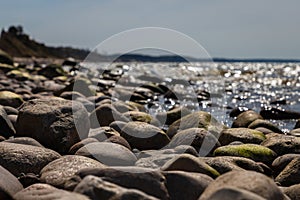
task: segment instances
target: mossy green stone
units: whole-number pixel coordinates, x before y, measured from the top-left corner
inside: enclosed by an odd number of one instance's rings
[[[0,94],[0,104],[4,106],[10,106],[16,108],[18,107],[24,102],[21,96],[15,93],[8,91],[1,91]]]
[[[6,73],[16,68],[12,65],[0,63],[0,70]]]
[[[230,145],[224,146],[217,148],[214,152],[214,156],[232,156],[243,157],[251,159],[257,162],[262,162],[267,164],[271,164],[274,159],[275,159],[277,155],[275,152],[268,148],[260,145],[254,144],[244,144],[240,145]]]
[[[159,123],[156,118],[152,117],[150,114],[138,111],[127,111],[129,112],[125,112],[124,115],[126,117],[133,121],[146,122],[144,123],[152,124],[156,126],[160,125],[159,124]]]
[[[31,75],[27,72],[26,71],[22,71],[15,69],[16,70],[9,71],[7,74],[8,77],[10,78],[14,78],[20,80],[30,80],[32,79]]]
[[[231,142],[238,141],[245,143],[249,143],[258,144],[262,143],[266,138],[264,134],[262,132],[255,130],[247,128],[231,128],[223,130],[220,136],[219,141],[222,145],[227,145],[231,143]]]
[[[149,114],[145,113],[141,114],[142,113],[134,114],[131,113],[130,116],[133,120],[134,121],[140,121],[144,122],[149,123],[151,122],[152,118]]]
[[[220,174],[217,170],[216,170],[208,165],[206,170],[210,172],[213,177],[215,178],[221,175]]]

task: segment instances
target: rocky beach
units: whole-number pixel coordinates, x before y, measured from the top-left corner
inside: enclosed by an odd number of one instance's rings
[[[300,126],[299,79],[300,63],[236,62],[197,62],[191,63],[179,62],[163,62],[147,63],[134,61],[130,62],[100,62],[96,63],[53,57],[46,58],[11,57],[1,49],[0,57],[0,199],[10,200],[75,200],[130,200],[162,199],[167,200],[234,200],[296,200],[300,199]],[[69,50],[76,55],[78,51]]]
[[[237,64],[227,63],[217,64],[220,71],[218,75],[225,78],[220,94],[227,94],[225,103],[224,97],[207,91],[210,88],[201,87],[201,73],[196,73],[194,68],[189,68],[183,63],[178,64],[164,63],[182,74],[190,75],[175,78],[168,82],[161,80],[145,71],[143,75],[131,76],[139,71],[147,69],[142,67],[132,73],[126,73],[133,66],[143,66],[135,63],[112,63],[109,69],[101,69],[101,64],[90,66],[86,63],[77,63],[69,61],[52,63],[42,59],[38,61],[17,59],[13,61],[7,54],[1,52],[0,77],[0,114],[1,123],[0,162],[1,168],[0,195],[1,199],[151,199],[198,199],[202,200],[235,199],[246,199],[295,200],[300,198],[300,163],[299,114],[297,110],[287,111],[281,106],[296,105],[298,100],[293,96],[273,102],[268,98],[269,92],[276,91],[269,88],[268,93],[262,93],[256,83],[266,87],[268,81],[279,80],[275,77],[265,79],[244,66],[262,66],[264,63],[248,64]],[[181,101],[180,97],[193,99],[179,89],[183,87],[186,80],[196,89],[196,101]],[[243,89],[249,77],[258,77]],[[286,67],[298,69],[299,65],[285,63]],[[261,110],[257,111],[256,102],[265,103]],[[221,99],[223,104],[214,105],[213,99]],[[265,102],[255,97],[256,93],[264,96]],[[161,63],[150,63],[149,65],[160,67]],[[72,70],[76,64],[82,69]],[[234,65],[242,67],[239,73]],[[201,64],[194,64],[201,71]],[[249,103],[249,99],[256,100]],[[194,107],[197,102],[199,107]]]

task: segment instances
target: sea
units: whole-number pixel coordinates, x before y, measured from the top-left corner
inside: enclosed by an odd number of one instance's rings
[[[266,62],[198,62],[166,63],[168,62],[154,63],[128,62],[124,63],[99,63],[83,62],[78,73],[87,75],[96,83],[98,79],[104,79],[110,84],[113,79],[111,90],[117,90],[121,88],[133,91],[138,87],[148,84],[160,84],[172,91],[177,98],[170,98],[163,95],[157,95],[149,100],[149,103],[144,104],[148,112],[152,115],[172,109],[176,105],[185,106],[194,111],[201,110],[209,112],[217,119],[230,127],[234,119],[228,115],[234,107],[246,107],[259,113],[262,108],[270,106],[284,110],[288,110],[300,112],[300,63]],[[287,133],[295,127],[296,120],[269,120]],[[121,98],[116,95],[115,99]],[[111,81],[109,77],[113,77]]]

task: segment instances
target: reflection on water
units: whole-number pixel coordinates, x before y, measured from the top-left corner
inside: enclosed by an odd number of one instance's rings
[[[172,108],[176,105],[183,105],[193,110],[203,110],[209,112],[226,125],[231,126],[232,120],[229,116],[230,109],[240,106],[244,106],[259,112],[262,107],[271,105],[283,109],[296,111],[300,112],[299,94],[300,78],[300,63],[174,63],[115,63],[111,64],[103,63],[98,64],[84,63],[80,73],[85,74],[90,74],[90,77],[103,78],[110,79],[104,75],[107,70],[116,77],[117,77],[115,87],[124,88],[128,90],[135,90],[136,87],[152,82],[164,85],[174,92],[178,98],[177,100],[173,98],[167,98],[164,96],[155,96],[151,99],[151,103],[145,105],[150,114],[155,114]],[[272,121],[286,131],[294,127],[295,121],[291,120]]]

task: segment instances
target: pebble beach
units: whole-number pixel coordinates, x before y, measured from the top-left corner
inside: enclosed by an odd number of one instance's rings
[[[0,59],[0,199],[7,200],[55,199],[60,200],[98,200],[135,200],[157,199],[172,200],[230,200],[234,199],[255,200],[300,200],[300,111],[298,92],[300,65],[296,63],[269,64],[265,63],[176,63],[149,63],[113,63],[106,69],[104,64],[78,63],[72,60],[58,61],[11,59],[2,52]],[[160,70],[164,66],[169,66],[166,77]],[[211,68],[214,64],[214,70],[205,70],[207,66]]]

